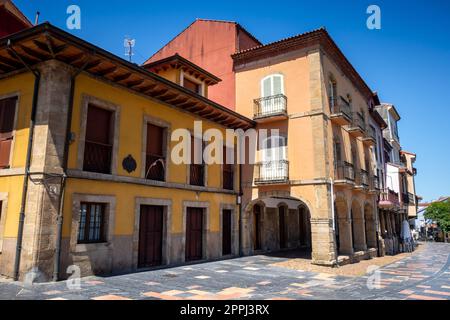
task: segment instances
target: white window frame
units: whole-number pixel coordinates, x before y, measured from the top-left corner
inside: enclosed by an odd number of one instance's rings
[[[280,77],[281,79],[281,94],[285,95],[285,90],[284,75],[280,73],[275,73],[267,76],[262,79],[260,84],[261,94],[261,98],[265,98],[266,97],[264,94],[264,82],[268,79],[270,78],[271,80],[271,95],[267,96],[269,97],[274,95],[273,90],[274,86],[273,85],[273,81],[274,77]]]

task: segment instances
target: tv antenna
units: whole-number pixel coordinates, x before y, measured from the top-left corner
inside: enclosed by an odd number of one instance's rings
[[[127,56],[129,57],[129,61],[132,62],[132,56],[134,55],[133,48],[135,47],[136,41],[135,39],[131,39],[130,37],[126,36],[124,42],[125,52],[125,56]]]

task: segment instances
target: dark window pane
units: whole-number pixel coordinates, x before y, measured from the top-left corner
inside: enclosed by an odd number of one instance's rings
[[[104,204],[86,203],[82,203],[80,207],[80,218],[78,240],[79,243],[98,243],[104,241],[104,223],[105,206]]]
[[[199,94],[201,93],[200,90],[201,87],[200,84],[194,82],[186,78],[184,78],[183,82],[183,86],[187,89],[188,89],[194,92]]]

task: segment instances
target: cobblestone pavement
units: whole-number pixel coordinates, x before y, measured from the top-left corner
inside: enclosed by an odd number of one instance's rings
[[[361,277],[349,277],[287,269],[271,265],[287,259],[263,255],[175,268],[110,277],[90,277],[81,279],[81,290],[68,290],[66,282],[43,284],[37,284],[30,287],[16,282],[0,282],[0,299],[39,299],[44,300],[89,299],[100,300],[157,299],[171,300],[190,299],[194,300],[275,299],[417,299],[450,300],[450,244],[424,243],[425,248],[409,257],[382,268],[374,273]]]

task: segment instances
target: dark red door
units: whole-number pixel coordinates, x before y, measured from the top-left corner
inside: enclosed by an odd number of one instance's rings
[[[163,230],[163,207],[159,206],[141,206],[140,221],[139,253],[138,266],[140,268],[145,268],[162,265],[162,252]]]
[[[187,208],[186,234],[186,261],[190,261],[201,260],[203,257],[203,208]]]
[[[231,248],[232,240],[232,211],[230,210],[223,210],[222,225],[222,253],[225,257],[225,255],[230,255],[232,252]]]
[[[285,226],[286,228],[285,221],[285,208],[283,207],[279,207],[279,229],[280,235],[279,233],[280,239],[280,248],[286,248],[286,237]]]

